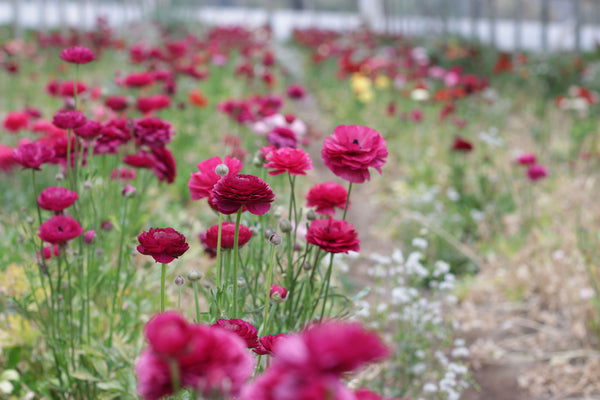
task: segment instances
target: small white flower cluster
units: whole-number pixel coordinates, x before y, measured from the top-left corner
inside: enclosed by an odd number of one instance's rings
[[[405,257],[401,250],[395,250],[391,256],[374,253],[369,256],[369,266],[366,273],[373,279],[374,284],[369,294],[355,301],[355,309],[352,318],[364,321],[369,326],[387,334],[386,340],[397,349],[395,357],[390,363],[390,373],[394,373],[395,388],[389,388],[388,396],[410,395],[415,398],[430,399],[458,399],[461,393],[468,385],[469,369],[458,361],[468,356],[469,352],[463,339],[453,339],[453,324],[445,318],[444,310],[458,300],[452,293],[456,279],[448,263],[440,260],[432,263],[428,261],[422,252],[428,248],[428,241],[422,237],[417,237],[412,240],[412,251]],[[340,264],[341,258],[335,264]]]

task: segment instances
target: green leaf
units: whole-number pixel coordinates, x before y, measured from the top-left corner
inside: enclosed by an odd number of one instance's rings
[[[96,385],[99,389],[108,391],[110,390],[123,391],[123,388],[120,382],[116,381],[111,381],[107,382],[102,382]]]
[[[97,381],[101,380],[97,378],[87,371],[82,370],[71,372],[71,376],[75,378],[76,379],[87,381]]]

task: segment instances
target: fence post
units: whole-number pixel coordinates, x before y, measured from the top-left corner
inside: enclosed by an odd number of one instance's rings
[[[22,33],[21,24],[21,13],[20,0],[12,0],[12,7],[13,29],[13,34],[14,38],[21,38]]]
[[[574,13],[575,21],[575,33],[574,31],[575,39],[575,50],[577,54],[581,54],[581,33],[582,19],[583,17],[581,13],[581,4],[580,0],[573,0]]]
[[[548,51],[548,34],[549,12],[549,0],[542,0],[541,7],[541,13],[540,17],[541,25],[541,46],[543,51]]]
[[[449,20],[448,22],[449,14],[448,0],[439,0],[439,6],[442,23],[442,31],[444,36],[447,37],[449,30]]]
[[[480,6],[479,0],[471,0],[470,20],[471,34],[471,40],[475,40],[479,38],[479,28],[478,30]]]

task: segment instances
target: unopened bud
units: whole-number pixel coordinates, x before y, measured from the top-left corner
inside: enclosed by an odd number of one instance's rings
[[[308,271],[312,269],[312,265],[308,262],[305,262],[302,266],[302,268],[306,271]]]
[[[127,198],[133,198],[136,194],[136,188],[133,186],[128,184],[128,185],[125,186],[122,191],[122,195]]]
[[[285,301],[287,297],[287,289],[284,288],[280,286],[274,285],[272,285],[270,291],[270,298],[273,302],[277,303],[281,303]]]
[[[84,189],[86,190],[90,190],[93,186],[93,184],[91,180],[86,180],[83,184]]]
[[[26,219],[27,224],[32,225],[35,221],[34,217],[30,216],[27,216]]]
[[[93,240],[95,238],[96,234],[95,230],[88,230],[84,235],[84,239],[87,244],[90,244]]]
[[[282,233],[288,233],[292,231],[292,226],[290,221],[286,219],[282,219],[279,223],[279,227]]]
[[[317,213],[313,210],[309,210],[306,215],[308,221],[312,221],[318,218],[318,217]]]
[[[229,173],[229,169],[227,165],[223,164],[218,164],[215,169],[215,173],[221,177],[223,177],[225,176]]]
[[[271,227],[265,229],[264,235],[265,239],[269,240],[271,237],[271,236],[275,234],[275,230]]]
[[[65,175],[61,172],[58,172],[55,177],[56,181],[61,182],[65,179]]]
[[[184,285],[185,284],[185,280],[183,276],[181,275],[177,275],[177,276],[174,280],[175,285],[180,286]]]
[[[190,270],[187,275],[187,279],[191,281],[191,282],[195,282],[203,279],[204,275],[203,273],[197,270]]]
[[[277,246],[281,244],[282,242],[282,237],[275,233],[269,238],[269,241],[275,246]]]

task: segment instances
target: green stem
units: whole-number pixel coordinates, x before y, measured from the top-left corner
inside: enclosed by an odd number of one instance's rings
[[[166,263],[162,263],[161,272],[161,292],[160,296],[161,300],[160,311],[164,313],[165,307],[165,289],[166,273],[167,265]]]
[[[272,284],[273,276],[273,269],[275,261],[275,245],[272,245],[271,252],[271,259],[269,267],[267,279],[265,285],[265,304],[263,322],[262,331],[261,336],[264,336],[268,334],[268,316],[270,300],[270,289]]]
[[[217,292],[221,289],[222,281],[221,283],[222,278],[221,255],[222,228],[222,213],[219,213],[218,237],[217,240],[217,255],[216,259],[217,271],[217,282],[216,288],[217,286]]]
[[[326,278],[323,284],[325,288],[325,293],[320,319],[319,321],[322,322],[323,318],[325,314],[325,310],[330,284],[331,274],[332,270],[334,253],[331,253],[330,258],[330,260],[326,275]]]
[[[239,247],[238,243],[239,239],[239,229],[241,218],[242,210],[241,206],[237,213],[235,230],[234,241],[233,279],[233,310],[231,318],[237,318],[237,305],[238,301],[237,296],[237,287],[238,285],[237,280],[238,270],[237,272],[239,253]]]
[[[194,296],[196,313],[196,322],[199,323],[200,321],[200,310],[199,299],[198,286],[197,281],[193,281],[192,284],[194,292]]]
[[[119,250],[117,262],[117,269],[116,273],[114,289],[114,293],[112,301],[111,314],[113,316],[110,320],[109,331],[109,340],[108,338],[109,347],[112,346],[112,336],[114,327],[115,319],[114,317],[117,300],[119,297],[119,290],[120,278],[122,266],[122,259],[124,243],[125,229],[125,224],[127,213],[128,197],[123,197],[124,202],[122,214],[121,219],[121,227],[119,246]]]
[[[352,182],[349,182],[348,191],[346,202],[342,219],[345,220],[350,201],[350,197],[352,188]]]

